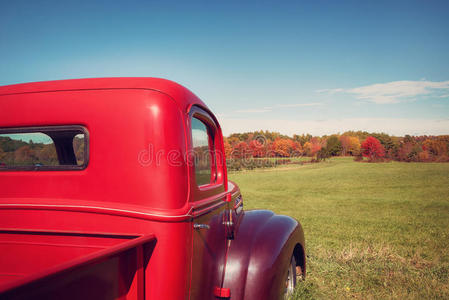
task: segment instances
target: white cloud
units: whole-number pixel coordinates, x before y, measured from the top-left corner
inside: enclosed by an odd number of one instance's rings
[[[290,135],[296,134],[309,133],[315,135],[331,134],[351,130],[362,130],[372,132],[384,132],[390,134],[401,136],[406,134],[417,135],[432,135],[449,134],[449,119],[438,120],[424,119],[405,119],[383,118],[353,118],[339,119],[317,120],[305,120],[301,121],[295,120],[267,119],[249,119],[227,118],[220,118],[220,123],[225,135],[238,132],[243,132],[259,130],[264,130],[275,131]]]
[[[317,102],[313,102],[311,103],[303,103],[283,104],[279,104],[272,107],[255,108],[251,109],[236,110],[235,113],[263,113],[270,112],[277,108],[287,108],[302,107],[306,107],[321,106],[325,104],[323,103]]]
[[[324,103],[316,102],[312,103],[305,103],[287,104],[282,104],[276,105],[276,107],[285,108],[302,107],[320,106],[324,105]]]
[[[338,88],[336,89],[324,89],[316,90],[317,93],[322,93],[333,94],[341,92],[343,92],[346,90],[342,88]]]
[[[346,93],[354,95],[356,99],[364,100],[380,104],[387,104],[396,103],[413,100],[420,96],[429,95],[433,95],[437,97],[441,97],[437,92],[445,91],[449,91],[449,81],[436,82],[428,81],[395,81],[393,82],[374,84],[355,88],[345,89],[336,89],[320,90],[316,92],[332,94],[339,93]]]
[[[237,110],[234,112],[239,113],[260,113],[271,112],[272,110],[272,108],[270,107],[263,107],[265,108],[248,109],[241,110]]]

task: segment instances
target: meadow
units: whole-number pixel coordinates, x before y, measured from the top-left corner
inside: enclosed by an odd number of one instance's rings
[[[359,163],[348,157],[331,159],[320,163],[300,165],[288,165],[275,168],[247,171],[231,172],[228,178],[238,183],[243,193],[245,209],[269,209],[280,214],[290,215],[301,222],[306,235],[307,275],[305,281],[300,282],[292,299],[449,299],[449,163],[407,163],[399,162],[377,163]]]

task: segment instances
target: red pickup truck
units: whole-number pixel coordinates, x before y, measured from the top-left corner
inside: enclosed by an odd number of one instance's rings
[[[295,219],[265,210],[243,211],[243,198],[237,185],[227,179],[226,160],[224,156],[222,132],[217,119],[202,101],[186,88],[168,80],[152,78],[102,78],[43,82],[13,85],[0,87],[0,299],[282,299],[294,290],[298,275],[305,276],[306,267],[303,230]]]

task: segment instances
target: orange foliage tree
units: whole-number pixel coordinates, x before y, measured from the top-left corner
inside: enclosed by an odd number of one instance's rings
[[[408,140],[404,141],[406,142],[402,142],[397,154],[396,159],[400,161],[410,162],[413,161],[418,161],[419,157],[419,153],[424,150],[420,147],[420,146],[412,141]]]
[[[300,144],[293,141],[293,140],[285,138],[277,138],[273,143],[273,149],[276,155],[276,156],[285,157],[298,156],[298,155],[302,149]]]
[[[348,155],[358,155],[361,146],[360,142],[358,138],[353,136],[348,136],[342,135],[344,136],[340,136],[340,140],[342,147],[342,154],[343,156]]]
[[[423,149],[429,151],[429,153],[430,153],[435,156],[446,155],[447,153],[447,146],[445,142],[441,140],[431,139],[426,139],[423,143]]]
[[[223,144],[225,153],[225,157],[227,158],[231,158],[232,149],[233,149],[227,138],[223,138]]]
[[[316,154],[322,147],[321,142],[318,138],[314,137],[310,139],[310,141],[305,143],[303,149],[306,155],[311,157],[316,155]]]

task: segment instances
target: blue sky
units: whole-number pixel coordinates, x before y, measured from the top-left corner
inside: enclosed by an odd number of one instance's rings
[[[374,1],[367,3],[360,1],[296,1],[292,2],[258,1],[251,2],[235,1],[157,1],[0,1],[0,85],[34,81],[90,77],[143,76],[167,78],[183,84],[203,99],[218,116],[225,134],[260,129],[274,130],[287,134],[311,133],[316,135],[343,132],[350,129],[388,132],[392,134],[449,134],[449,6],[449,1]]]

